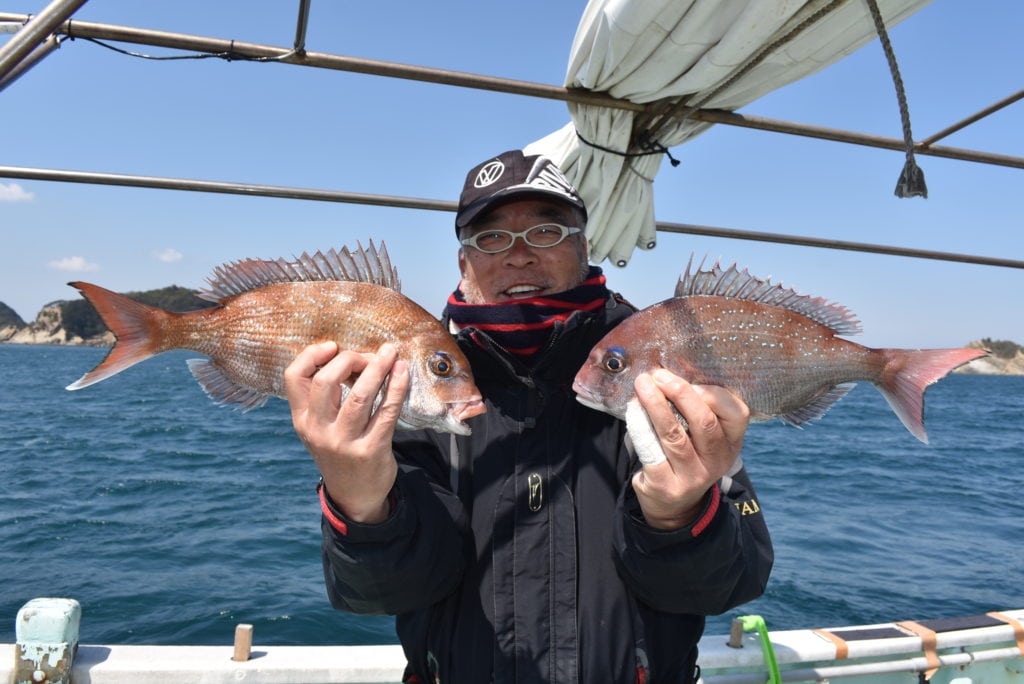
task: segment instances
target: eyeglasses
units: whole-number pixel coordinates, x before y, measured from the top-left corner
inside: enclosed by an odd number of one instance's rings
[[[553,223],[548,223],[535,226],[519,232],[496,229],[485,230],[470,237],[461,239],[460,244],[470,246],[488,254],[494,254],[502,252],[512,247],[516,238],[522,238],[527,245],[537,248],[548,248],[560,244],[566,237],[582,232],[580,227],[570,227]]]

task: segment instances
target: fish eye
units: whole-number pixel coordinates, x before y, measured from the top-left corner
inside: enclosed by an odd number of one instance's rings
[[[621,372],[626,369],[627,365],[625,357],[625,353],[623,349],[619,347],[610,347],[607,351],[602,361],[603,368],[611,373],[616,374]]]
[[[454,364],[450,356],[444,352],[435,352],[428,361],[431,372],[440,377],[449,377],[454,371]]]

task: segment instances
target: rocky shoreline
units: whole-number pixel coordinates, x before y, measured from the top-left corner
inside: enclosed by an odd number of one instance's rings
[[[1015,355],[1007,358],[993,354],[970,362],[954,372],[969,374],[990,375],[1024,375],[1024,351],[1018,349]],[[972,348],[986,348],[982,341],[974,341],[964,346]]]
[[[35,321],[31,323],[24,323],[19,319],[0,321],[0,343],[47,345],[86,346],[104,347],[113,345],[115,339],[112,333],[107,331],[102,335],[85,339],[70,333],[65,329],[60,305],[56,303],[44,307],[39,313]]]
[[[60,304],[56,303],[43,307],[33,323],[25,323],[11,310],[0,302],[0,313],[9,312],[5,319],[0,317],[0,343],[16,344],[111,347],[115,341],[113,334],[107,330],[101,335],[84,338],[68,333],[63,324]],[[987,357],[975,360],[958,369],[957,373],[984,375],[1024,375],[1024,350],[1018,348],[1015,355],[1008,358],[993,354]],[[973,341],[964,346],[974,348],[984,348],[982,341]]]

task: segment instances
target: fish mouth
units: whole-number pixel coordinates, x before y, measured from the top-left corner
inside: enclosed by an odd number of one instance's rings
[[[480,396],[466,400],[446,403],[446,407],[445,428],[449,431],[456,434],[465,435],[471,434],[471,429],[463,422],[472,417],[482,414],[486,412],[486,407]]]
[[[590,389],[583,385],[578,381],[573,382],[572,389],[576,394],[576,400],[581,404],[589,408],[604,412],[609,412],[603,401],[600,400]]]
[[[481,397],[474,397],[469,399],[455,402],[449,402],[447,405],[449,414],[460,420],[464,420],[486,412],[486,407]]]

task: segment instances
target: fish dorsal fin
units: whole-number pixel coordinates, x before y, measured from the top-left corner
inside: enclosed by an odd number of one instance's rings
[[[400,292],[400,284],[397,269],[391,265],[384,242],[378,250],[371,239],[368,249],[358,243],[355,251],[343,246],[340,251],[332,249],[325,253],[318,251],[311,255],[305,253],[291,261],[281,258],[274,260],[246,259],[219,266],[207,280],[208,286],[197,293],[200,298],[219,303],[226,298],[276,283],[324,281],[349,281],[376,284]]]
[[[698,296],[717,296],[754,302],[784,308],[807,317],[841,335],[850,335],[862,332],[861,324],[854,314],[845,307],[828,301],[822,298],[803,295],[793,290],[771,282],[770,278],[762,279],[751,275],[746,268],[740,271],[735,264],[724,270],[718,261],[710,270],[704,270],[704,261],[693,270],[693,255],[691,255],[686,270],[680,278],[675,291],[675,297]]]

